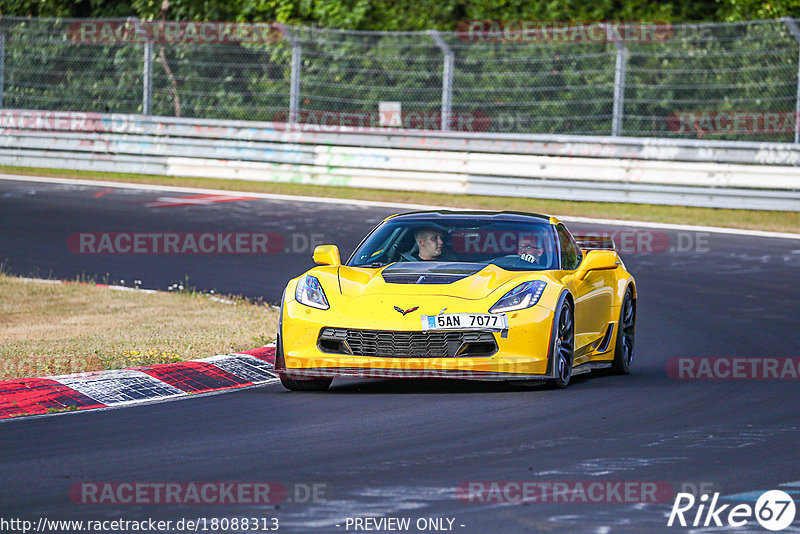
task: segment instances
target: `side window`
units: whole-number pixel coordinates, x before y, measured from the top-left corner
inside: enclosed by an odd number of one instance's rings
[[[582,251],[566,228],[563,224],[558,224],[557,229],[561,252],[561,268],[565,270],[572,270],[576,269],[582,260]]]

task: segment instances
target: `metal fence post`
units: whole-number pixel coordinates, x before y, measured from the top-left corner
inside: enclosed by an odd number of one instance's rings
[[[299,119],[300,77],[301,79],[302,53],[302,47],[298,44],[292,44],[292,62],[291,73],[290,96],[290,123],[297,123]]]
[[[152,107],[152,91],[153,87],[152,78],[153,52],[154,45],[152,41],[149,40],[144,43],[143,87],[142,108],[142,115],[151,115]]]
[[[454,54],[452,50],[442,38],[437,30],[429,30],[428,32],[444,55],[441,106],[441,131],[449,131],[452,118],[452,88],[454,64]]]
[[[794,143],[800,143],[800,50],[799,48],[798,57],[798,63],[797,84],[796,99]],[[782,20],[785,24],[790,32],[797,42],[800,48],[800,30],[794,20],[789,17],[783,17]]]
[[[625,80],[627,57],[627,48],[623,42],[613,41],[616,48],[616,55],[615,74],[613,104],[612,119],[612,136],[620,136],[622,131],[623,116],[624,110],[624,102]]]
[[[0,108],[3,108],[4,100],[4,82],[5,60],[5,53],[6,35],[4,27],[0,27]]]
[[[293,34],[285,25],[282,29],[292,48],[291,63],[290,86],[289,113],[288,122],[295,125],[299,120],[300,83],[302,63],[302,47]]]

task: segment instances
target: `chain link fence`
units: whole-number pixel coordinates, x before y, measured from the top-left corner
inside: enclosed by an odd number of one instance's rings
[[[612,135],[724,140],[798,142],[797,114],[800,109],[800,32],[794,19],[734,23],[658,25],[650,36],[629,38],[610,28],[550,23],[529,29],[523,24],[472,22],[457,32],[359,32],[273,25],[258,39],[253,28],[236,38],[225,38],[224,23],[206,23],[204,38],[191,38],[191,23],[183,23],[154,36],[152,28],[133,37],[117,29],[138,21],[90,21],[2,17],[0,27],[0,108],[20,110],[53,110],[289,122],[313,126],[380,126],[387,115],[379,115],[380,102],[400,103],[399,127],[510,133]],[[653,23],[637,23],[653,31]]]

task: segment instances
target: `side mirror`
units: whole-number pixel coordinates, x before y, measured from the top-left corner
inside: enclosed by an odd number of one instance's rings
[[[609,270],[617,268],[620,264],[619,257],[615,251],[603,250],[591,250],[586,255],[576,273],[578,279],[583,280],[590,271],[601,270]]]
[[[319,265],[326,265],[337,266],[341,265],[340,255],[338,247],[335,245],[320,245],[315,247],[313,254],[313,261]]]

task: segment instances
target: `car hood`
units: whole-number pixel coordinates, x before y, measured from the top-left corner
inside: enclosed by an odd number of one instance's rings
[[[339,268],[338,276],[342,295],[348,297],[360,297],[374,295],[439,295],[474,300],[485,298],[499,288],[517,279],[521,281],[531,279],[531,272],[507,271],[496,266],[476,263],[418,262],[420,263],[403,262],[393,264],[381,269],[364,268],[343,266]]]

